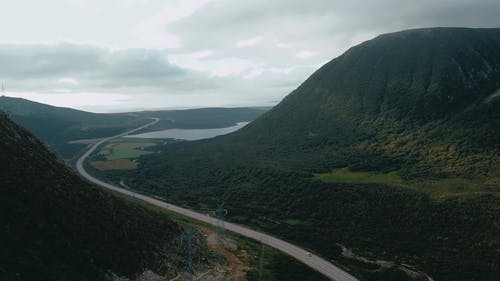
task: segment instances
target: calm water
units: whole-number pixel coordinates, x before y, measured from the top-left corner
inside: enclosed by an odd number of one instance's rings
[[[167,139],[177,139],[186,140],[190,141],[203,139],[212,138],[216,136],[223,135],[236,131],[248,124],[250,122],[240,122],[236,125],[231,127],[210,129],[171,129],[138,134],[125,136],[131,138],[144,138]]]

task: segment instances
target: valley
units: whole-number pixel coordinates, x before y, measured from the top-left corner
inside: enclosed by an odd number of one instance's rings
[[[264,233],[260,233],[242,226],[229,223],[225,223],[224,228],[228,230],[268,245],[281,251],[291,256],[333,280],[344,281],[356,281],[357,279],[346,272],[325,260],[320,257],[314,256],[309,256],[307,251],[284,241],[271,236]],[[141,200],[153,205],[197,220],[216,227],[220,222],[216,219],[212,217],[170,204],[161,201],[154,198],[145,196],[137,193],[102,181],[90,175],[84,168],[84,162],[88,156],[92,154],[98,147],[113,139],[123,137],[156,124],[160,120],[157,118],[151,118],[155,120],[147,124],[112,137],[108,137],[99,141],[95,144],[85,153],[79,158],[76,164],[77,171],[87,180],[99,186],[127,195],[136,199]]]
[[[274,107],[209,108],[100,114],[52,106],[4,96],[0,98],[2,137],[2,212],[8,214],[2,223],[1,243],[10,246],[0,252],[0,273],[12,280],[18,271],[24,272],[21,281],[39,275],[48,280],[104,280],[107,272],[117,278],[140,279],[142,274],[176,280],[231,279],[243,281],[317,280],[404,281],[496,281],[500,273],[500,106],[500,28],[444,28],[413,29],[384,34],[354,46],[322,66]],[[30,235],[28,220],[16,220],[24,217],[34,221],[39,238]],[[58,261],[69,254],[68,267],[58,269]],[[194,255],[199,261],[193,269],[190,264]],[[218,241],[222,232],[228,240]],[[34,274],[27,270],[35,265]]]
[[[418,278],[405,271],[403,265],[408,265],[436,280],[495,280],[499,269],[499,227],[500,215],[497,207],[500,203],[498,179],[499,147],[498,123],[500,119],[498,103],[488,98],[500,88],[500,43],[497,29],[435,28],[412,30],[383,35],[354,47],[341,56],[324,65],[275,107],[237,132],[213,139],[174,143],[158,147],[158,153],[138,157],[138,169],[125,172],[114,171],[98,175],[116,184],[122,180],[132,189],[145,195],[162,197],[170,203],[202,212],[215,209],[222,203],[228,211],[227,220],[253,228],[293,242],[343,266],[360,280],[414,280]],[[386,267],[345,257],[339,244],[367,259],[389,261],[394,265]]]

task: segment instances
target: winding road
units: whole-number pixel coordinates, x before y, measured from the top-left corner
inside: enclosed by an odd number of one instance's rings
[[[223,227],[228,230],[241,235],[258,241],[293,257],[304,264],[317,271],[332,280],[339,281],[358,281],[358,279],[326,260],[315,255],[310,255],[308,251],[292,244],[267,234],[253,230],[247,227],[231,223],[225,222]],[[145,196],[128,190],[102,181],[92,176],[84,169],[83,164],[86,158],[96,150],[101,145],[106,142],[116,138],[122,137],[153,125],[160,120],[157,118],[151,118],[155,120],[142,126],[115,136],[105,138],[96,143],[85,153],[79,158],[76,164],[77,171],[87,180],[97,185],[141,200],[158,207],[163,208],[194,219],[213,225],[217,225],[217,219],[200,213],[158,200],[151,197]]]

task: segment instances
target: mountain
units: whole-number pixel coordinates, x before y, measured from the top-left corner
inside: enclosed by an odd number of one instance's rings
[[[258,143],[278,149],[284,158],[291,153],[316,153],[325,162],[321,169],[346,166],[359,170],[398,169],[404,177],[453,177],[460,176],[473,177],[498,175],[500,171],[494,164],[499,162],[500,136],[498,129],[500,125],[499,95],[500,83],[500,29],[437,28],[413,30],[383,35],[352,48],[342,55],[323,66],[270,112],[239,133],[234,139],[253,140],[252,136],[258,136]],[[318,166],[307,161],[306,166]]]
[[[438,280],[495,280],[500,272],[500,216],[497,209],[500,204],[500,99],[500,29],[432,28],[405,31],[382,35],[352,48],[323,66],[274,108],[236,133],[207,140],[167,145],[162,152],[140,157],[138,170],[130,172],[107,174],[108,179],[116,181],[126,178],[128,185],[143,192],[161,196],[173,202],[199,209],[212,208],[223,202],[229,213],[228,219],[253,226],[298,243],[346,266],[363,280],[415,280],[417,273],[409,274],[406,265],[411,265]],[[366,259],[350,255],[340,245],[347,247]],[[394,263],[376,263],[383,259]]]
[[[352,48],[317,71],[278,105],[260,118],[233,135],[202,143],[214,149],[225,149],[229,146],[251,158],[256,154],[270,162],[279,162],[281,169],[292,167],[318,172],[348,166],[354,170],[397,170],[404,178],[481,177],[499,177],[500,171],[495,163],[499,163],[500,135],[497,129],[500,125],[500,68],[499,29],[436,28],[413,30],[383,35]],[[219,143],[226,148],[218,148]]]
[[[81,150],[82,146],[77,144],[69,144],[68,142],[80,139],[87,139],[111,136],[150,122],[150,117],[157,117],[161,120],[148,130],[163,130],[173,128],[214,128],[231,126],[238,122],[249,121],[253,120],[269,109],[267,108],[209,108],[182,110],[149,111],[122,113],[92,113],[68,108],[52,106],[19,98],[3,96],[0,99],[0,111],[5,111],[16,122],[29,130],[51,147],[54,151],[64,158],[69,159],[73,157]]]
[[[34,136],[14,123],[4,114],[0,114],[0,215],[0,280],[110,280],[105,277],[110,274],[133,277],[147,269],[160,273],[169,273],[174,276],[183,269],[184,264],[180,258],[188,251],[179,246],[183,228],[159,213],[121,199],[83,181],[71,171],[60,161]]]

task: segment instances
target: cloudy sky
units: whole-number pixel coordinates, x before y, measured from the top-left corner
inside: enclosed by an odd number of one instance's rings
[[[5,85],[5,95],[22,97],[51,104],[72,107],[99,112],[139,109],[220,106],[273,106],[323,64],[341,54],[350,47],[379,34],[411,28],[441,26],[500,27],[500,1],[495,0],[291,0],[23,0],[0,0],[0,79]]]

